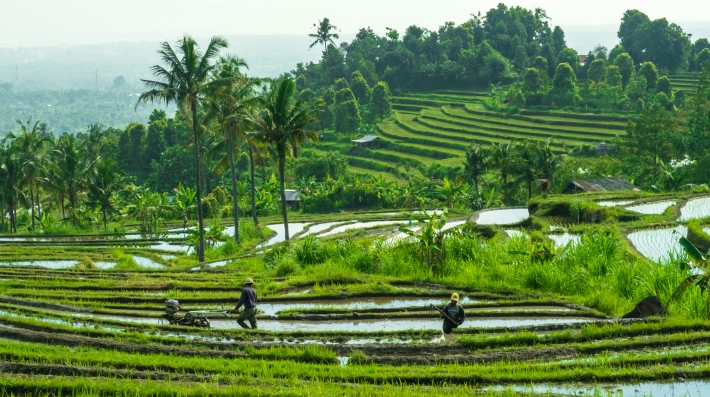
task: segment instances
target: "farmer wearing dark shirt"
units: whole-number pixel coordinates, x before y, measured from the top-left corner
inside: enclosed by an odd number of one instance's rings
[[[458,293],[453,293],[451,297],[451,302],[442,308],[442,313],[440,317],[444,319],[443,324],[443,330],[444,334],[451,334],[453,328],[456,328],[465,322],[465,314],[464,310],[462,306],[458,304],[459,298]]]
[[[242,328],[249,329],[244,320],[248,320],[251,326],[251,329],[257,329],[256,312],[257,293],[253,287],[253,281],[251,278],[247,278],[244,283],[244,287],[242,290],[240,299],[232,312],[238,312],[239,308],[243,305],[244,309],[239,315],[237,322]]]

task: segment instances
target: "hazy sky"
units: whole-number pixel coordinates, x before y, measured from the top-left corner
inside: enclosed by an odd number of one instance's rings
[[[483,12],[496,5],[501,0],[366,0],[348,1],[324,0],[123,0],[0,0],[0,47],[81,44],[121,41],[175,39],[185,32],[198,36],[221,35],[307,34],[314,31],[312,24],[319,18],[326,16],[345,33],[355,33],[360,27],[369,26],[382,33],[388,26],[402,31],[412,24],[434,29],[446,21],[464,22],[470,13]],[[648,14],[652,19],[666,16],[671,22],[710,21],[710,1],[690,0],[678,0],[671,2],[652,0],[601,0],[589,1],[561,0],[518,0],[505,2],[510,6],[517,5],[529,8],[541,7],[547,11],[553,23],[563,27],[573,25],[618,25],[625,9],[636,8]]]

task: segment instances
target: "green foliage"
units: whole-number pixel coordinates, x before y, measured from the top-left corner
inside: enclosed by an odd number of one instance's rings
[[[371,102],[373,114],[381,120],[391,112],[392,104],[392,96],[390,92],[389,87],[386,82],[378,82],[372,90],[371,97]]]
[[[328,152],[330,153],[319,153],[307,154],[291,161],[290,169],[296,179],[305,179],[313,177],[316,181],[321,182],[329,178],[337,179],[345,175],[347,164],[347,159],[339,153]]]
[[[649,92],[655,92],[658,81],[658,71],[655,65],[651,62],[645,62],[640,68],[638,72],[638,76],[642,76],[646,79],[647,87],[646,87]]]
[[[549,95],[548,101],[558,106],[570,106],[574,104],[576,99],[576,76],[572,67],[566,63],[561,63],[557,67]]]
[[[627,85],[628,85],[632,78],[635,74],[635,70],[634,61],[628,53],[622,53],[617,56],[614,61],[614,65],[617,66],[622,77],[622,85],[625,89]]]
[[[602,59],[597,59],[592,61],[587,74],[587,78],[595,82],[601,82],[607,73],[606,68],[605,61]],[[616,82],[616,80],[613,76],[614,84],[612,86],[617,86],[620,82]],[[614,72],[611,73],[614,74]]]

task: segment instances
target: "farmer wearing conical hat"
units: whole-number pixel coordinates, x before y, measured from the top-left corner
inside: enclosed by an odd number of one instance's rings
[[[254,282],[251,278],[247,278],[244,283],[244,287],[242,290],[240,299],[232,312],[237,312],[242,305],[244,309],[239,315],[237,322],[242,328],[249,329],[257,329],[256,312],[257,294],[253,286]],[[248,320],[251,326],[250,328],[243,320]]]
[[[458,304],[459,298],[459,294],[454,292],[451,296],[451,302],[442,308],[440,317],[444,319],[443,324],[443,330],[444,334],[451,334],[453,328],[456,328],[465,322],[465,314],[464,310],[462,306]]]

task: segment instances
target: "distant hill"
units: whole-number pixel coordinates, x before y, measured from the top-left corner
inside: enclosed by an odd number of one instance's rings
[[[115,78],[123,75],[128,85],[138,90],[143,86],[138,79],[150,77],[149,67],[159,62],[157,53],[159,42],[142,42],[121,42],[89,45],[67,46],[0,48],[0,83],[12,83],[15,91],[54,89],[99,89],[111,87]],[[271,36],[227,36],[230,46],[228,52],[246,59],[250,67],[249,74],[258,77],[275,77],[284,72],[294,69],[298,62],[317,61],[321,56],[320,46],[309,50],[310,39],[306,36],[283,35]],[[349,40],[354,35],[343,35],[342,39]],[[206,44],[207,38],[197,40]]]

